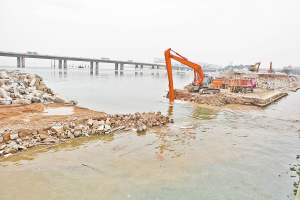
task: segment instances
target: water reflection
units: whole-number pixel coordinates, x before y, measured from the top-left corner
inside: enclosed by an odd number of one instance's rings
[[[168,116],[172,116],[173,114],[173,105],[171,105],[173,104],[169,105],[168,112]]]
[[[67,78],[67,68],[65,68],[64,71],[64,78]]]
[[[216,110],[209,109],[198,107],[193,110],[193,118],[198,119],[208,120],[216,118],[216,116],[214,115],[216,115],[218,111]]]

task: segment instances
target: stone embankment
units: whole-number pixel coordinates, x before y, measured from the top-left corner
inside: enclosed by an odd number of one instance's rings
[[[21,150],[27,150],[28,148],[40,145],[50,145],[57,144],[80,137],[87,137],[94,135],[110,134],[120,130],[133,130],[137,132],[142,132],[154,126],[159,127],[168,123],[173,123],[173,119],[162,115],[161,112],[138,113],[132,114],[118,114],[112,115],[74,106],[78,102],[74,101],[68,101],[61,95],[54,94],[52,90],[47,87],[40,76],[33,74],[27,74],[16,71],[0,70],[0,120],[0,155],[7,157]],[[76,113],[64,116],[56,116],[52,117],[43,115],[44,107],[72,107]],[[96,115],[89,115],[94,112]]]
[[[148,113],[122,114],[117,114],[113,115],[103,114],[91,117],[79,118],[70,118],[63,122],[55,123],[57,122],[48,123],[39,126],[22,128],[23,129],[5,129],[0,135],[0,155],[8,156],[20,150],[26,150],[31,147],[39,145],[46,145],[57,144],[78,137],[88,137],[92,135],[109,134],[119,130],[135,130],[138,132],[142,132],[151,127],[164,125],[170,122],[173,123],[173,119],[162,115],[160,112],[154,113],[153,111]]]
[[[63,96],[58,94],[54,94],[52,90],[46,86],[43,80],[40,76],[34,74],[22,73],[20,71],[0,70],[0,105],[20,104],[43,103],[51,102],[68,104],[72,104],[76,105],[78,103],[72,100],[68,102]]]

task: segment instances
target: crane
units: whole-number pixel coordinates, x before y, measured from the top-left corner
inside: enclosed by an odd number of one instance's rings
[[[268,71],[270,73],[275,73],[274,69],[272,67],[272,60],[270,63],[270,69],[266,71]]]
[[[214,79],[210,77],[205,76],[202,70],[201,66],[195,63],[188,61],[188,59],[182,56],[170,48],[164,52],[169,83],[169,96],[170,102],[174,102],[174,95],[173,80],[172,73],[171,58],[194,69],[194,80],[192,84],[193,86],[192,91],[194,92],[198,92],[198,90],[200,94],[209,93],[218,93],[221,91],[217,88],[212,88],[215,87],[220,87],[222,83],[222,81]],[[203,86],[203,82],[205,77],[207,77],[206,82],[205,82],[207,86]],[[171,50],[175,55],[171,54]]]

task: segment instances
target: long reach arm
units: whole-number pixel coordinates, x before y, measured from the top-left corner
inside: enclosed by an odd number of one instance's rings
[[[167,72],[168,73],[169,85],[169,96],[170,102],[174,102],[174,95],[173,80],[172,73],[171,58],[176,60],[194,69],[194,71],[195,85],[200,86],[202,86],[204,75],[201,66],[189,61],[184,57],[169,48],[164,52],[165,56]],[[172,51],[177,55],[172,55],[171,52]]]

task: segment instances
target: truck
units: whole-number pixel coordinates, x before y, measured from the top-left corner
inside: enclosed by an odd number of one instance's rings
[[[27,51],[27,54],[32,54],[37,55],[38,53],[37,52],[33,52]]]
[[[230,91],[236,93],[240,92],[242,93],[253,92],[253,88],[257,87],[256,86],[256,83],[254,79],[253,78],[249,79],[246,79],[236,78],[234,79],[229,79],[228,87],[230,88]]]

